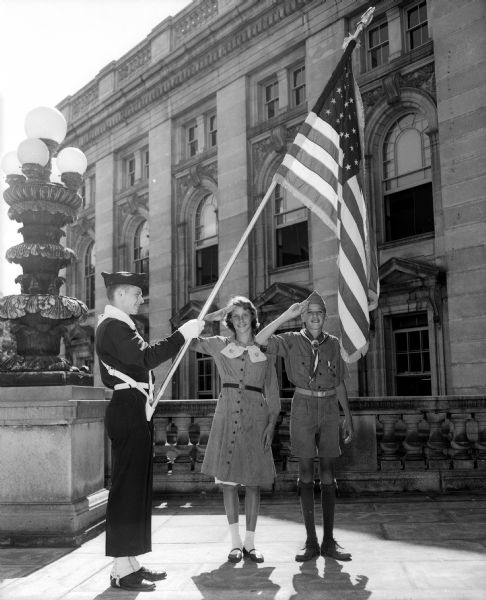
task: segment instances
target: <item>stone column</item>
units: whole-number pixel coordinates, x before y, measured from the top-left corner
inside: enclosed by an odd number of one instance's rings
[[[150,340],[156,340],[170,335],[172,331],[170,320],[172,313],[172,294],[171,271],[172,249],[171,202],[171,128],[169,119],[152,128],[149,132],[150,170],[149,193],[150,238]],[[160,385],[164,379],[171,363],[167,361],[155,370],[157,383]],[[169,384],[164,396],[170,398],[173,390]]]
[[[248,177],[246,126],[246,79],[242,77],[217,92],[218,138],[218,207],[219,229],[219,272],[223,269],[235,248],[249,221],[247,175]],[[247,295],[249,291],[248,244],[246,242],[223,284],[220,294],[220,306],[231,296],[237,294]]]

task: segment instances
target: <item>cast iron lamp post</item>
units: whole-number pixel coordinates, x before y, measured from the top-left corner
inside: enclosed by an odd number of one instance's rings
[[[23,224],[19,231],[23,237],[23,242],[7,250],[6,257],[9,262],[21,265],[23,273],[14,280],[21,285],[21,293],[0,298],[0,319],[9,320],[16,345],[16,353],[0,361],[0,385],[35,385],[92,384],[92,376],[80,372],[60,355],[60,341],[68,326],[87,316],[87,306],[77,299],[60,295],[59,290],[64,281],[58,272],[76,258],[74,252],[60,243],[64,226],[74,221],[82,200],[78,193],[87,164],[85,155],[76,148],[64,148],[56,155],[56,151],[66,135],[67,125],[63,114],[55,108],[39,107],[29,112],[25,121],[26,139],[20,143],[16,152],[10,152],[3,157],[1,165],[5,173],[8,186],[3,196],[9,207],[9,218]],[[56,160],[62,183],[51,179],[52,162]]]

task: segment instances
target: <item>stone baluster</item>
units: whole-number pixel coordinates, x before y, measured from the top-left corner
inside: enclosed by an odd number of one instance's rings
[[[478,426],[478,430],[477,439],[474,443],[475,448],[477,456],[477,469],[486,469],[486,413],[479,413],[479,412],[475,414],[475,419]]]
[[[450,418],[451,425],[450,438],[450,447],[449,451],[452,458],[452,464],[454,469],[474,469],[474,461],[472,458],[472,443],[467,436],[466,427],[466,421],[472,417],[469,413],[451,413]]]
[[[180,452],[177,447],[178,431],[177,427],[173,421],[172,417],[169,417],[169,421],[166,432],[166,440],[165,453],[167,458],[168,468],[168,473],[172,474],[174,464],[176,459]]]
[[[426,463],[428,469],[431,470],[433,469],[446,470],[450,468],[451,462],[448,456],[448,440],[441,430],[446,417],[446,413],[440,413],[431,411],[426,413],[426,418],[429,425],[429,436],[425,447]]]
[[[423,420],[422,413],[415,413],[413,414],[404,414],[402,419],[406,426],[405,438],[402,443],[405,453],[402,460],[403,466],[406,469],[413,468],[411,469],[420,470],[425,469],[424,449],[424,445],[418,430],[419,423]]]
[[[383,434],[379,445],[381,450],[380,467],[383,470],[398,470],[402,468],[402,464],[399,453],[400,443],[396,434],[395,427],[400,417],[399,415],[386,413],[378,416],[379,421],[383,426]]]
[[[189,427],[191,423],[192,418],[189,416],[183,415],[185,416],[177,416],[172,418],[173,422],[177,428],[177,444],[180,448],[178,449],[183,450],[183,446],[188,446],[189,442]]]

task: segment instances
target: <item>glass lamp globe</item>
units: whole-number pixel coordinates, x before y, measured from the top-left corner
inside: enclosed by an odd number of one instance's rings
[[[49,161],[50,156],[48,148],[44,142],[39,139],[31,138],[23,141],[18,145],[17,154],[18,159],[22,165],[29,163],[37,164],[44,167]]]
[[[22,175],[21,166],[16,151],[12,151],[5,154],[2,159],[1,163],[1,167],[3,171],[6,175]]]
[[[63,173],[74,172],[83,175],[87,167],[87,159],[83,152],[77,148],[71,147],[65,147],[57,156],[57,166],[60,172]]]
[[[25,119],[25,129],[26,133],[29,138],[38,138],[52,140],[60,144],[66,136],[67,128],[66,119],[60,111],[54,108],[41,106],[33,109],[28,113]]]

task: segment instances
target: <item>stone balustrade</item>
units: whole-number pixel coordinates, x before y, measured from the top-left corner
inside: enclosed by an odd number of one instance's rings
[[[352,444],[345,446],[343,455],[338,461],[336,476],[341,492],[350,494],[412,491],[443,492],[464,489],[486,489],[486,396],[442,396],[438,397],[372,397],[350,398],[356,434]],[[216,404],[216,400],[169,400],[160,403],[155,416],[155,445],[154,490],[159,493],[176,492],[210,492],[216,489],[211,478],[200,472]],[[290,399],[283,399],[272,446],[277,473],[276,491],[291,490],[295,488],[299,462],[290,453]],[[316,478],[318,478],[318,466],[316,460]]]

